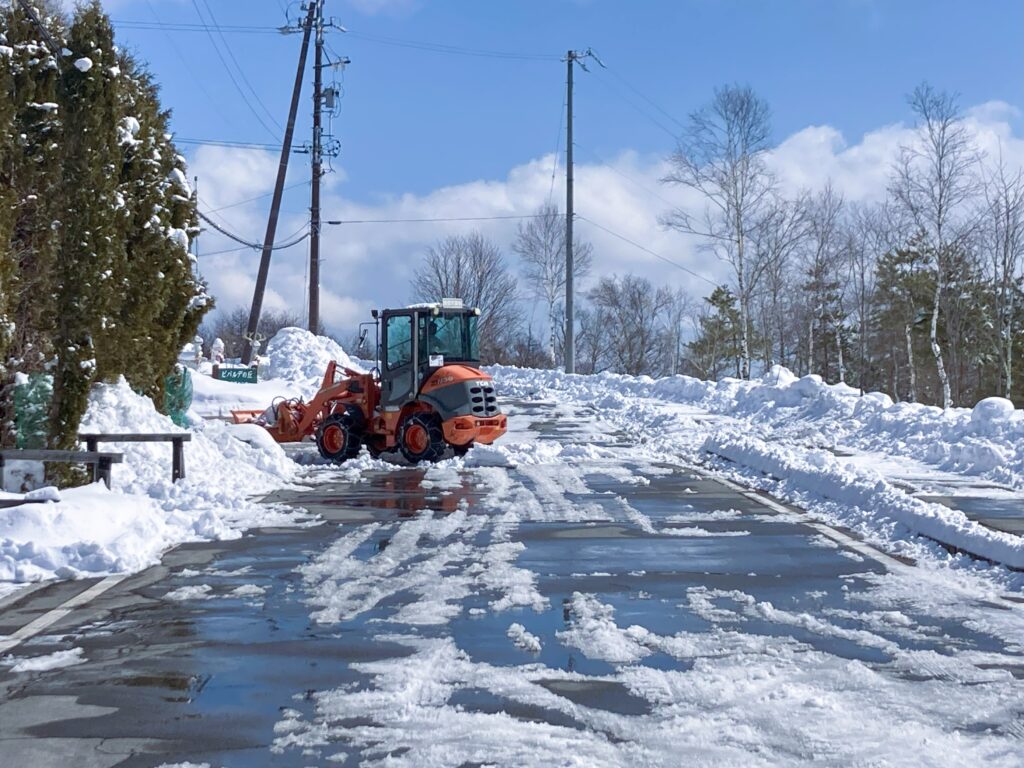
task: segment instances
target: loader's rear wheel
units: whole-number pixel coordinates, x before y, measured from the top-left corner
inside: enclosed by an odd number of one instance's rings
[[[361,429],[357,419],[351,412],[343,412],[330,415],[320,424],[316,434],[316,443],[320,453],[324,458],[334,462],[340,463],[355,457],[358,453],[360,447]]]
[[[409,462],[416,463],[422,461],[434,462],[440,460],[444,453],[446,446],[440,419],[435,413],[416,413],[406,418],[402,425],[399,443],[402,454]]]

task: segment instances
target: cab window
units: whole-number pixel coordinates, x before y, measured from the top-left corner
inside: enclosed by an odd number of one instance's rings
[[[412,359],[412,316],[405,315],[388,317],[386,329],[387,347],[386,353],[387,365],[389,370],[401,367],[410,363]]]

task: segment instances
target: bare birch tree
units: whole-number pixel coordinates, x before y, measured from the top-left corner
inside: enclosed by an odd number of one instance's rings
[[[677,184],[701,193],[706,201],[703,214],[697,216],[683,209],[676,209],[663,216],[663,222],[674,229],[708,238],[707,247],[731,265],[741,317],[741,378],[749,378],[751,355],[750,325],[751,298],[764,269],[750,243],[752,233],[776,184],[763,161],[770,137],[770,111],[767,104],[748,87],[726,86],[716,90],[712,102],[706,107],[692,114],[687,128],[670,160],[672,169],[662,181],[669,184]]]
[[[763,266],[762,288],[757,294],[761,307],[761,333],[764,338],[766,368],[776,362],[785,365],[787,357],[787,340],[792,311],[791,298],[791,273],[794,257],[807,235],[807,216],[809,197],[805,192],[792,201],[775,194],[767,204],[752,233],[753,245],[757,253],[757,263]],[[777,358],[775,354],[776,343],[778,350]]]
[[[917,120],[916,141],[901,148],[890,188],[895,199],[904,209],[922,235],[923,242],[933,255],[936,279],[931,310],[930,343],[942,392],[944,408],[952,406],[951,388],[938,335],[940,307],[950,260],[970,234],[972,223],[968,205],[978,190],[977,174],[978,154],[962,116],[955,96],[937,91],[926,83],[917,87],[908,100]]]
[[[517,237],[512,246],[520,258],[523,276],[531,294],[543,303],[547,313],[548,331],[548,354],[554,362],[562,318],[566,278],[566,237],[565,216],[554,204],[545,204],[537,209],[535,217],[524,221],[519,225]],[[574,277],[578,282],[589,273],[592,261],[592,244],[575,237],[573,245],[574,267]]]
[[[995,303],[997,326],[997,340],[1003,396],[1010,397],[1013,386],[1014,339],[1018,331],[1015,324],[1022,263],[1024,259],[1024,170],[1010,171],[1000,153],[998,161],[986,174],[984,189],[983,243],[990,256],[991,276],[995,283]]]
[[[445,297],[462,298],[467,306],[479,307],[481,311],[479,329],[481,356],[486,361],[502,361],[519,329],[522,319],[517,282],[508,269],[499,247],[475,230],[467,235],[451,235],[430,248],[423,263],[414,275],[411,287],[415,299],[436,302]]]
[[[809,373],[815,373],[816,350],[822,359],[818,372],[827,380],[829,376],[829,340],[835,343],[838,378],[839,382],[845,381],[845,367],[842,332],[845,315],[843,303],[846,250],[844,215],[844,197],[829,183],[809,201],[807,219],[807,235],[804,239],[803,267],[806,280],[803,286],[808,302],[808,351]]]

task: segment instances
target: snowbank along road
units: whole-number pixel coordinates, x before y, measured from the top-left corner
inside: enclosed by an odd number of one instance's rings
[[[1024,665],[1020,613],[1008,572],[981,564],[951,567],[933,558],[926,543],[894,557],[850,534],[731,482],[715,467],[679,463],[642,444],[627,417],[606,421],[598,409],[532,399],[505,404],[516,430],[503,443],[422,470],[361,458],[350,468],[308,467],[302,485],[273,493],[267,501],[299,506],[323,518],[320,524],[258,529],[234,541],[186,544],[136,575],[61,583],[12,596],[0,616],[0,634],[9,639],[30,625],[0,669],[0,743],[6,765],[100,766],[489,765],[1021,765],[1024,760]],[[711,417],[679,408],[680,422]]]

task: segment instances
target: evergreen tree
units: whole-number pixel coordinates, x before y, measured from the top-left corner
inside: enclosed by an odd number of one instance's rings
[[[873,337],[879,346],[875,353],[875,358],[883,361],[889,383],[888,389],[896,399],[917,401],[921,395],[922,363],[928,359],[928,344],[925,334],[928,317],[928,308],[934,285],[934,280],[930,257],[915,238],[907,246],[890,251],[880,257],[876,269],[876,289],[873,317],[875,328]]]
[[[10,199],[8,235],[0,238],[0,247],[6,247],[9,270],[3,292],[10,325],[8,338],[0,360],[4,372],[0,384],[0,441],[5,447],[14,444],[13,373],[40,374],[51,356],[55,310],[52,279],[61,225],[63,200],[61,184],[62,117],[58,103],[59,65],[34,24],[16,3],[0,12],[0,25],[11,53],[0,59],[6,78],[4,108],[9,110],[10,122],[4,133],[6,144],[0,151],[0,186]],[[66,36],[61,18],[36,3],[36,8],[52,39],[60,45]]]
[[[709,306],[709,311],[703,314],[699,319],[700,330],[697,338],[689,344],[691,360],[701,375],[714,380],[726,373],[729,367],[734,367],[736,376],[740,375],[741,346],[740,342],[741,320],[736,297],[726,286],[718,286],[705,301]]]
[[[65,127],[63,180],[67,209],[56,267],[57,300],[56,351],[53,401],[51,407],[50,446],[70,449],[77,445],[77,427],[86,408],[90,388],[97,376],[97,347],[109,341],[112,304],[121,287],[114,282],[115,271],[125,268],[118,186],[121,153],[118,138],[119,113],[117,59],[114,49],[112,29],[97,0],[77,10],[68,36],[69,64],[61,72],[60,101]]]

